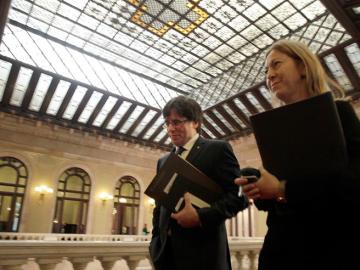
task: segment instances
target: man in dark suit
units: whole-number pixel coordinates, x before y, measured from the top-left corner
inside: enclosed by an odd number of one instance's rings
[[[217,140],[208,140],[199,136],[202,117],[201,106],[194,100],[183,96],[179,96],[170,100],[163,109],[163,115],[165,119],[164,125],[172,142],[175,146],[173,152],[182,152],[181,157],[187,160],[221,186],[224,192],[224,196],[209,207],[197,208],[192,205],[188,192],[184,194],[185,207],[176,213],[172,213],[157,202],[153,214],[153,224],[152,239],[150,245],[150,255],[156,270],[231,270],[230,256],[225,225],[225,220],[234,216],[241,210],[245,209],[248,205],[247,199],[243,196],[238,197],[238,189],[232,180],[241,174],[238,162],[228,142]],[[158,162],[158,171],[170,154],[166,154]]]

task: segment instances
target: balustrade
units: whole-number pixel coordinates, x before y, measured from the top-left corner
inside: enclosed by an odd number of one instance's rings
[[[91,235],[49,234],[9,233],[0,233],[0,270],[128,270],[152,270],[149,260],[148,245],[151,236],[135,235],[123,235],[119,236],[109,235]],[[232,257],[233,269],[244,270],[253,270],[257,269],[257,257],[264,239],[251,237],[249,238],[233,237],[229,239],[229,244]]]

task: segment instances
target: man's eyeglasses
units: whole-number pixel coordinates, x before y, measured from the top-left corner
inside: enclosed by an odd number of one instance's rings
[[[178,127],[185,123],[185,122],[189,121],[188,119],[182,120],[178,120],[176,119],[171,121],[167,121],[163,124],[163,128],[165,129],[169,128],[170,124],[171,125],[174,127]]]

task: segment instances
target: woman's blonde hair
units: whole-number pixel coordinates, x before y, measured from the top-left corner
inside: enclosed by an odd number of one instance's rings
[[[303,64],[305,68],[305,75],[306,85],[310,96],[315,96],[325,92],[331,90],[336,98],[340,98],[344,97],[344,92],[341,86],[340,86],[333,80],[327,75],[317,56],[304,44],[300,42],[291,40],[279,40],[272,45],[269,49],[266,56],[273,50],[283,53],[292,58],[299,63]]]

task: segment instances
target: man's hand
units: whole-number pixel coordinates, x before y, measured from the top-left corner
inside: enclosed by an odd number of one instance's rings
[[[183,209],[177,213],[173,213],[172,212],[171,217],[176,220],[179,225],[185,228],[190,228],[197,227],[201,226],[201,222],[198,214],[195,208],[192,206],[191,201],[190,194],[185,192],[184,197],[185,205]]]

